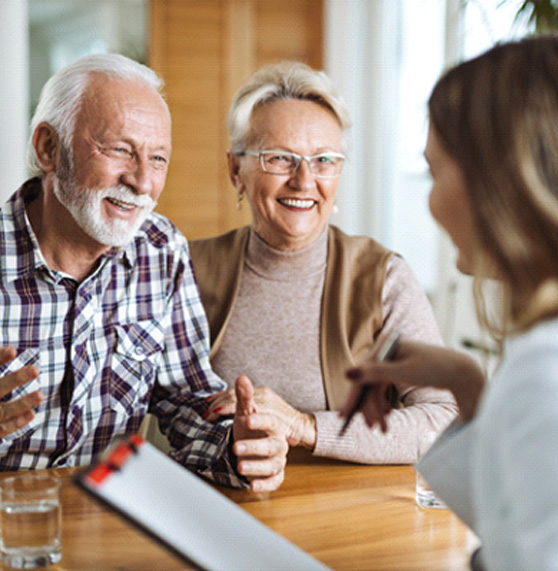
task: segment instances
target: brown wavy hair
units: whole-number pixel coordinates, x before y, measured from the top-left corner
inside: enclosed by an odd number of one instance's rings
[[[503,321],[496,323],[488,318],[481,292],[483,277],[475,279],[475,297],[481,322],[497,337],[512,331],[521,331],[548,317],[558,315],[558,38],[539,36],[497,45],[478,57],[458,65],[444,74],[434,88],[429,101],[430,121],[447,153],[457,161],[464,175],[483,254],[482,259],[476,260],[475,276],[486,275],[487,269],[501,280],[505,292]]]

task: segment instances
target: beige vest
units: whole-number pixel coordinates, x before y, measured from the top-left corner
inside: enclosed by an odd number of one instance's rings
[[[393,253],[369,237],[349,236],[334,226],[330,226],[328,232],[328,247],[326,273],[322,300],[320,353],[323,380],[329,410],[338,410],[345,402],[350,386],[345,377],[345,371],[353,366],[369,352],[383,324],[382,293],[386,272],[387,261]],[[216,353],[220,346],[237,294],[244,265],[244,258],[250,230],[247,226],[216,237],[191,241],[190,250],[202,301],[208,318],[211,336],[211,357]]]

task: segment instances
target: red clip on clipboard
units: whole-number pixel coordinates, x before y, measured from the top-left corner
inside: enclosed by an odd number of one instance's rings
[[[303,569],[307,571],[323,571],[328,568],[263,524],[206,482],[164,454],[139,436],[134,435],[108,452],[101,461],[78,475],[75,480],[80,486],[178,554],[191,565],[208,570],[236,570],[257,569],[263,571],[283,571],[289,569]]]
[[[138,435],[132,435],[127,442],[121,444],[109,453],[104,461],[98,464],[88,471],[85,477],[88,485],[96,488],[100,487],[110,474],[121,469],[124,465],[128,457],[133,453],[137,453],[138,447],[147,442]]]

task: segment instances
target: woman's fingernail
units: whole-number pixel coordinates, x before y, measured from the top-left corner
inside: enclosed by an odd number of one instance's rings
[[[216,413],[217,413],[222,410],[222,407],[218,407],[214,409],[213,412]]]
[[[203,413],[202,418],[203,420],[207,420],[207,419],[211,412],[212,411],[208,410],[207,411]]]
[[[358,368],[354,368],[347,371],[346,376],[350,379],[355,380],[359,380],[362,376],[362,370]]]

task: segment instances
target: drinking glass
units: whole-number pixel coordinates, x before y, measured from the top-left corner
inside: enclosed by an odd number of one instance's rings
[[[60,482],[57,478],[40,475],[27,474],[6,478],[0,482],[0,550],[2,563],[6,566],[18,569],[31,569],[47,566],[59,561],[61,557],[61,521]]]

